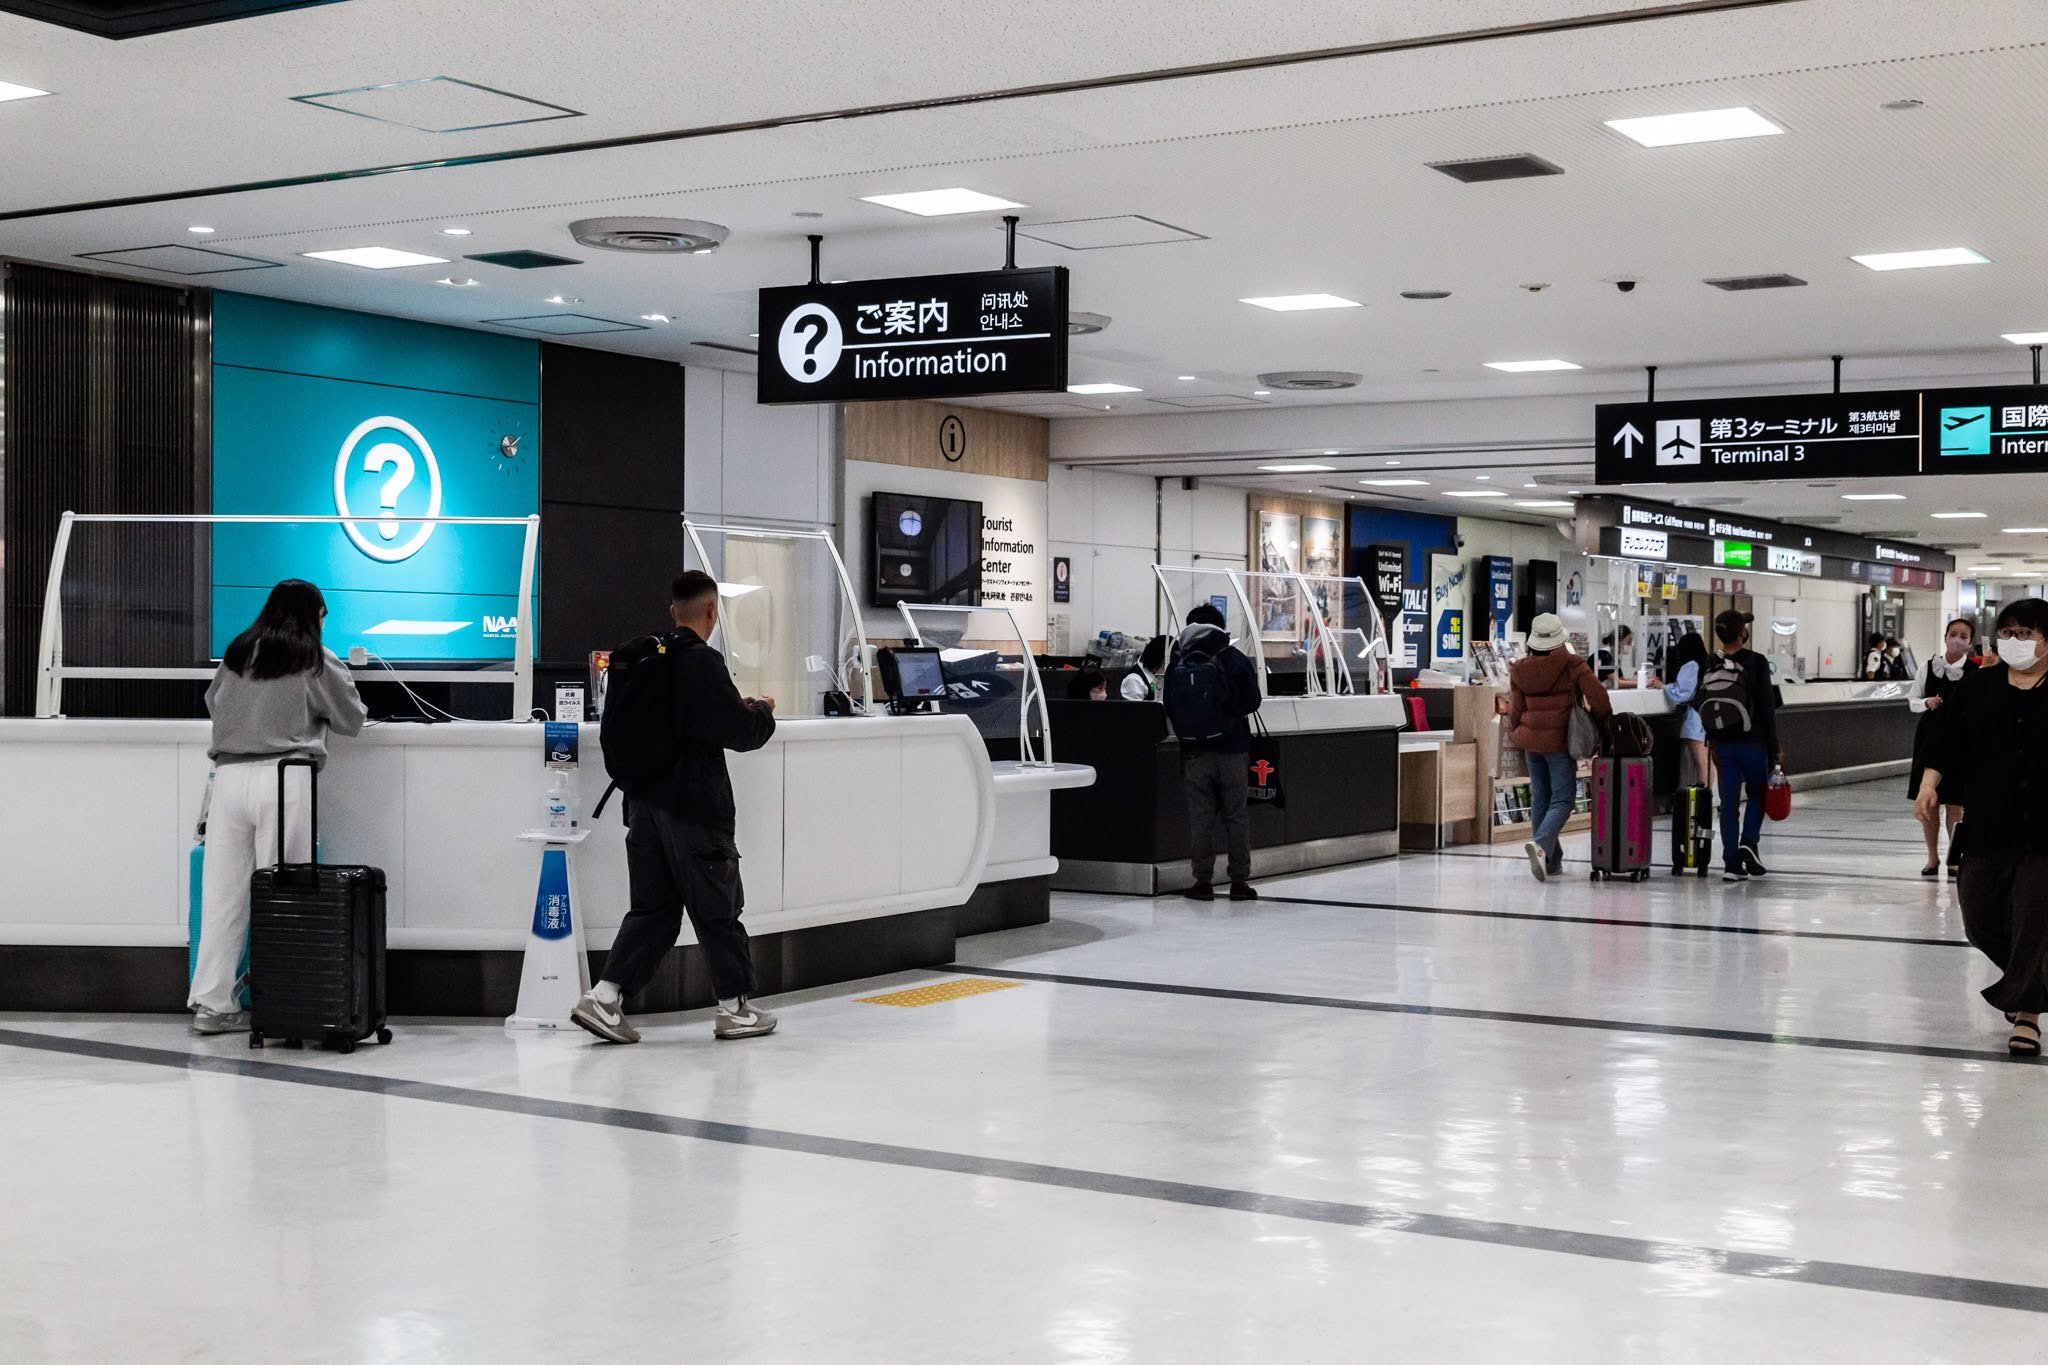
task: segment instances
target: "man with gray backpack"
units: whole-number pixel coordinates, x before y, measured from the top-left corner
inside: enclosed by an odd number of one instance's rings
[[[1189,899],[1212,900],[1219,824],[1227,847],[1226,870],[1230,900],[1257,900],[1251,877],[1250,825],[1247,800],[1251,716],[1263,700],[1250,659],[1230,644],[1222,612],[1208,602],[1191,608],[1173,660],[1165,675],[1162,702],[1181,747],[1184,792],[1188,811],[1192,884],[1184,893]]]
[[[1752,614],[1730,610],[1720,613],[1714,624],[1721,657],[1702,675],[1694,701],[1719,771],[1724,880],[1733,883],[1767,875],[1759,854],[1766,788],[1773,764],[1783,764],[1776,726],[1777,695],[1768,661],[1750,648]]]

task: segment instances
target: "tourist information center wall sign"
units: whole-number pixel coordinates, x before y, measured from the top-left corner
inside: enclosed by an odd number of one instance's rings
[[[1920,473],[1921,394],[1912,390],[1600,405],[1596,409],[1596,481],[1600,485],[1911,476]]]
[[[880,401],[1033,392],[1065,392],[1068,380],[1068,278],[1066,268],[1054,267],[769,288],[759,292],[758,401],[764,404]]]

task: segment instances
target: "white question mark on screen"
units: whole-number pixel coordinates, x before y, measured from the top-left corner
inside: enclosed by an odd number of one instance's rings
[[[395,518],[398,497],[411,483],[417,471],[414,456],[408,449],[395,443],[385,442],[375,446],[366,454],[362,467],[365,472],[376,473],[388,466],[395,466],[394,471],[384,484],[380,495],[379,534],[387,541],[396,538],[400,527]]]

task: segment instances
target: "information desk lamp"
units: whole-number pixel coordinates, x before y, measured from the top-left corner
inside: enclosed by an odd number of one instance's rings
[[[882,648],[877,657],[884,687],[890,698],[888,709],[890,715],[928,714],[937,712],[937,702],[944,695],[945,687],[939,648],[931,647],[905,647]]]

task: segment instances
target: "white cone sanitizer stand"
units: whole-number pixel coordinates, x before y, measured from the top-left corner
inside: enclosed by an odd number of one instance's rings
[[[571,1027],[569,1013],[590,985],[573,854],[590,832],[573,827],[573,814],[567,807],[568,775],[577,765],[579,730],[575,723],[548,723],[545,727],[549,781],[542,827],[522,833],[520,841],[541,845],[539,873],[515,1012],[504,1021],[507,1028],[552,1030]]]

